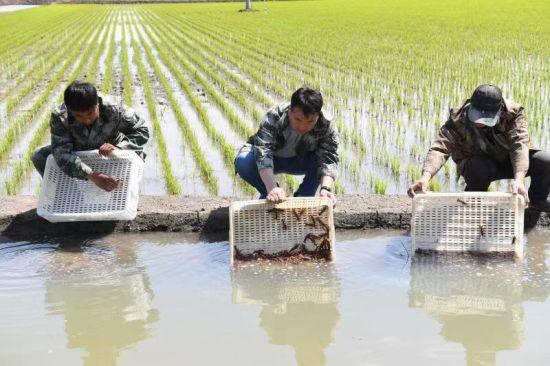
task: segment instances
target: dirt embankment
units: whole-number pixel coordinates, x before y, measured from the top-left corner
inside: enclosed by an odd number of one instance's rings
[[[207,198],[170,196],[142,196],[137,218],[130,222],[96,222],[51,224],[35,214],[36,198],[28,196],[0,197],[0,233],[4,235],[19,236],[82,234],[93,234],[111,232],[180,231],[200,231],[204,233],[227,233],[229,227],[228,210],[231,199],[220,197]],[[411,201],[407,196],[381,196],[373,194],[365,195],[346,195],[339,198],[339,202],[335,210],[335,226],[339,229],[410,229]],[[526,210],[526,226],[550,227],[550,216],[546,214],[542,215]]]

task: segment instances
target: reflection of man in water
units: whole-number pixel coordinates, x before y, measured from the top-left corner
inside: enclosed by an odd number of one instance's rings
[[[339,294],[338,283],[334,269],[329,265],[317,267],[313,265],[304,264],[299,266],[288,267],[284,266],[276,266],[259,270],[254,267],[235,268],[232,273],[234,303],[259,303],[263,305],[260,314],[260,324],[265,330],[271,343],[277,345],[289,345],[294,348],[297,365],[302,366],[310,365],[315,366],[326,365],[324,350],[333,340],[333,333],[340,316],[338,311],[337,304]]]
[[[434,255],[415,255],[411,265],[411,286],[409,301],[411,307],[420,307],[442,324],[441,335],[445,340],[462,344],[466,351],[467,365],[495,365],[496,352],[503,350],[511,350],[519,348],[523,340],[522,265],[510,259],[479,256],[434,254]]]
[[[285,310],[281,312],[280,307],[267,305],[262,307],[260,315],[260,324],[265,330],[269,337],[270,343],[278,345],[290,345],[294,347],[296,360],[298,365],[325,365],[326,361],[325,359],[324,350],[333,340],[333,331],[339,319],[339,313],[335,303],[319,304],[308,302],[300,303],[288,304]]]
[[[60,313],[64,316],[69,348],[80,348],[89,353],[83,357],[84,365],[115,365],[121,351],[150,336],[149,325],[158,319],[158,313],[152,306],[151,301],[153,296],[146,273],[136,262],[136,254],[130,245],[122,246],[112,246],[106,247],[91,246],[87,247],[71,246],[58,251],[50,264],[53,274],[47,285],[46,302],[50,313],[56,314]]]

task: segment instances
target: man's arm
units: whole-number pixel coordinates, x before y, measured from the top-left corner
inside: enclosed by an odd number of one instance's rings
[[[143,119],[135,113],[133,109],[125,107],[121,107],[121,120],[119,126],[119,132],[116,137],[114,143],[115,146],[121,149],[134,150],[139,152],[143,151],[144,147],[149,139],[149,131]]]
[[[441,168],[449,158],[455,142],[455,138],[453,135],[453,122],[449,119],[441,128],[435,140],[429,149],[422,168],[422,175],[420,179],[412,183],[407,192],[410,197],[414,197],[417,192],[425,193],[428,188],[428,184],[431,179]]]
[[[525,177],[529,167],[529,143],[530,141],[527,122],[523,113],[523,108],[519,107],[514,119],[509,123],[511,123],[507,128],[506,137],[510,146],[510,152],[509,152],[513,170],[515,176]]]
[[[58,166],[59,166],[64,173],[72,177],[85,180],[93,173],[92,169],[84,163],[81,160],[73,151],[73,142],[68,129],[64,125],[60,117],[57,113],[52,113],[50,120],[51,140],[52,153]]]
[[[429,149],[423,165],[422,172],[423,177],[429,177],[430,180],[441,168],[446,162],[450,156],[455,140],[449,122],[442,126],[435,140]]]
[[[510,146],[510,152],[509,152],[514,175],[514,181],[512,185],[512,189],[513,193],[521,194],[524,198],[525,202],[529,203],[529,199],[527,191],[524,181],[529,167],[529,141],[530,141],[527,122],[523,113],[523,107],[518,107],[516,115],[507,129],[506,137]]]
[[[276,182],[273,170],[273,153],[276,147],[277,136],[279,133],[277,124],[283,113],[282,108],[277,106],[269,110],[264,117],[256,134],[249,139],[249,143],[252,145],[252,149],[256,158],[256,162],[260,176],[267,190],[268,194],[276,187]],[[284,191],[280,188],[281,192],[276,192],[278,197],[274,197],[274,201],[278,198],[284,198]]]
[[[326,185],[332,188],[333,182],[337,178],[338,172],[339,156],[338,152],[339,140],[339,134],[333,122],[331,122],[326,133],[318,142],[316,153],[319,163],[318,174],[321,180],[321,185]]]
[[[266,169],[273,169],[273,153],[276,147],[276,141],[279,131],[277,124],[283,113],[279,107],[274,107],[268,111],[264,117],[256,134],[249,139],[249,142],[252,146],[256,159],[256,163],[259,170]]]

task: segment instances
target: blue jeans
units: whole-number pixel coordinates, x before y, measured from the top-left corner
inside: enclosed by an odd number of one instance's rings
[[[305,175],[305,176],[294,196],[315,196],[320,183],[318,175],[318,160],[315,152],[309,152],[306,159],[300,159],[296,157],[287,158],[273,157],[274,174],[285,173],[295,175]],[[254,152],[248,146],[244,146],[239,152],[235,160],[235,171],[241,178],[258,190],[261,199],[264,199],[267,195],[266,187],[261,179],[257,166]]]

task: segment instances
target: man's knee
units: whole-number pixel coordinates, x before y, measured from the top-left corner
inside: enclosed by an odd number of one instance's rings
[[[36,169],[39,173],[41,175],[45,174],[44,173],[45,168],[47,160],[47,159],[51,152],[48,146],[47,146],[36,150],[33,154],[31,158],[31,160]]]
[[[246,175],[244,176],[250,175],[251,171],[257,168],[254,156],[252,151],[247,149],[242,149],[238,154],[235,160],[235,172],[241,176]]]
[[[490,166],[485,158],[481,157],[471,157],[466,163],[462,174],[465,180],[467,185],[474,186],[482,186],[489,185],[493,179],[492,175],[492,171]]]
[[[550,152],[542,151],[538,151],[531,156],[530,163],[530,167],[536,170],[538,174],[543,174],[547,175],[550,174]]]

